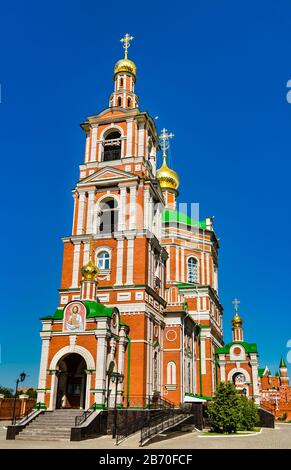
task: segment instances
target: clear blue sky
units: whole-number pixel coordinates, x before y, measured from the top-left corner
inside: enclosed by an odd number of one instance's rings
[[[40,317],[51,313],[57,306],[62,257],[62,236],[70,234],[72,218],[72,190],[78,176],[78,166],[83,160],[84,137],[79,125],[85,117],[106,108],[113,85],[112,77],[114,62],[123,56],[119,40],[126,31],[136,37],[129,53],[138,66],[137,92],[140,98],[140,108],[159,118],[157,122],[160,129],[163,125],[175,133],[171,151],[171,162],[181,177],[180,202],[200,202],[200,216],[215,215],[215,228],[221,244],[219,270],[220,295],[224,310],[225,341],[230,340],[230,320],[233,313],[231,301],[235,295],[241,299],[241,314],[245,321],[245,340],[258,343],[261,366],[268,364],[274,373],[282,353],[286,359],[286,342],[291,337],[289,300],[291,253],[289,248],[290,208],[291,105],[286,102],[286,83],[291,77],[291,4],[287,1],[229,1],[161,2],[135,2],[133,7],[120,2],[72,1],[55,2],[19,1],[1,4],[1,35],[0,78],[2,95],[0,109],[0,151],[2,159],[1,273],[2,301],[0,338],[2,353],[0,369],[0,383],[12,386],[22,369],[30,375],[25,385],[37,386],[40,346]]]

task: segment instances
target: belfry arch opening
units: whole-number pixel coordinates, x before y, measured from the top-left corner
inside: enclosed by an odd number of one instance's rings
[[[111,131],[106,137],[104,142],[104,146],[103,161],[112,161],[121,159],[121,133],[118,131]]]
[[[58,363],[57,368],[58,383],[57,387],[56,406],[57,409],[69,408],[76,409],[85,409],[86,385],[86,371],[87,367],[84,359],[80,354],[74,353],[70,353],[61,358]]]
[[[118,230],[118,204],[115,198],[106,198],[101,201],[99,205],[100,209],[100,216],[99,233],[112,233]]]

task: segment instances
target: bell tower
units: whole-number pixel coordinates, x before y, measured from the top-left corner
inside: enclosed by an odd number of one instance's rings
[[[81,126],[86,136],[84,162],[80,166],[80,176],[73,191],[74,207],[72,234],[63,238],[64,246],[63,271],[60,292],[59,309],[64,308],[67,303],[79,299],[91,302],[99,302],[119,310],[122,322],[128,326],[131,332],[131,365],[127,361],[124,369],[131,367],[131,376],[136,380],[125,384],[126,393],[144,396],[161,391],[161,382],[153,379],[154,358],[157,364],[158,370],[162,370],[162,354],[161,347],[164,324],[165,292],[165,271],[167,252],[162,246],[162,214],[164,206],[164,198],[156,177],[156,154],[159,147],[159,138],[154,121],[147,112],[140,111],[135,91],[136,64],[128,58],[128,51],[133,37],[127,34],[121,40],[124,50],[124,57],[116,62],[114,69],[114,90],[109,99],[109,107],[89,117]]]

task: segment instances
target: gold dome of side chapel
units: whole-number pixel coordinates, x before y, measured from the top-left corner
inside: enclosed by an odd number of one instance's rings
[[[92,261],[91,256],[87,264],[84,265],[81,269],[81,273],[83,277],[83,280],[88,281],[95,281],[99,273],[99,269],[97,267]]]
[[[132,41],[133,37],[128,34],[126,34],[121,40],[122,44],[123,42],[124,54],[125,54],[124,58],[119,60],[115,65],[114,70],[114,79],[116,75],[116,74],[121,72],[125,72],[130,73],[134,76],[134,79],[136,79],[136,73],[137,69],[135,64],[132,60],[128,59],[128,49],[130,45],[130,41]]]
[[[238,312],[236,312],[236,313],[232,320],[232,324],[234,328],[239,328],[241,327],[243,323],[243,319],[238,315]]]
[[[163,163],[161,167],[157,170],[156,176],[159,181],[160,185],[162,189],[170,189],[177,190],[179,186],[180,183],[178,175],[175,171],[169,168],[166,162],[166,158],[164,155],[163,159]]]

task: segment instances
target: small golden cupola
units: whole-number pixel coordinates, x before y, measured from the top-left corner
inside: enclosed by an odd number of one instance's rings
[[[88,263],[85,264],[81,269],[83,280],[88,281],[95,281],[99,273],[99,268],[98,270],[97,266],[92,262],[91,255]]]
[[[116,107],[128,110],[138,108],[138,97],[135,93],[135,86],[137,69],[135,64],[132,60],[128,59],[128,50],[131,42],[134,38],[127,33],[121,40],[123,45],[124,53],[124,57],[115,64],[114,71],[114,92],[110,95],[109,102],[109,107]]]
[[[169,147],[169,139],[175,136],[171,133],[170,133],[164,128],[161,133],[160,138],[160,145],[163,152],[163,163],[161,167],[157,171],[156,176],[160,184],[165,200],[166,208],[175,209],[176,207],[176,197],[178,192],[178,188],[180,183],[178,174],[175,171],[168,167],[166,160],[167,158],[167,150]]]
[[[233,341],[243,341],[243,331],[242,329],[243,319],[239,316],[238,311],[239,306],[240,302],[239,300],[235,298],[232,302],[235,308],[235,314],[231,321],[233,328],[232,327],[233,335]]]
[[[120,60],[115,64],[114,71],[114,79],[118,73],[123,73],[121,72],[133,74],[135,81],[136,77],[136,73],[137,69],[135,64],[132,60],[128,59],[128,48],[130,47],[130,43],[134,38],[127,33],[121,40],[123,44],[124,52],[124,58]]]
[[[99,270],[92,260],[92,250],[90,246],[90,251],[89,260],[81,269],[82,278],[81,285],[81,295],[80,299],[85,300],[96,301],[97,289],[97,279],[99,272]]]
[[[169,139],[175,136],[171,133],[169,133],[164,127],[160,136],[160,145],[163,152],[163,163],[161,167],[157,171],[156,175],[162,189],[169,189],[177,191],[179,186],[179,178],[177,173],[173,170],[169,168],[166,162],[167,154],[166,152],[169,147]]]

